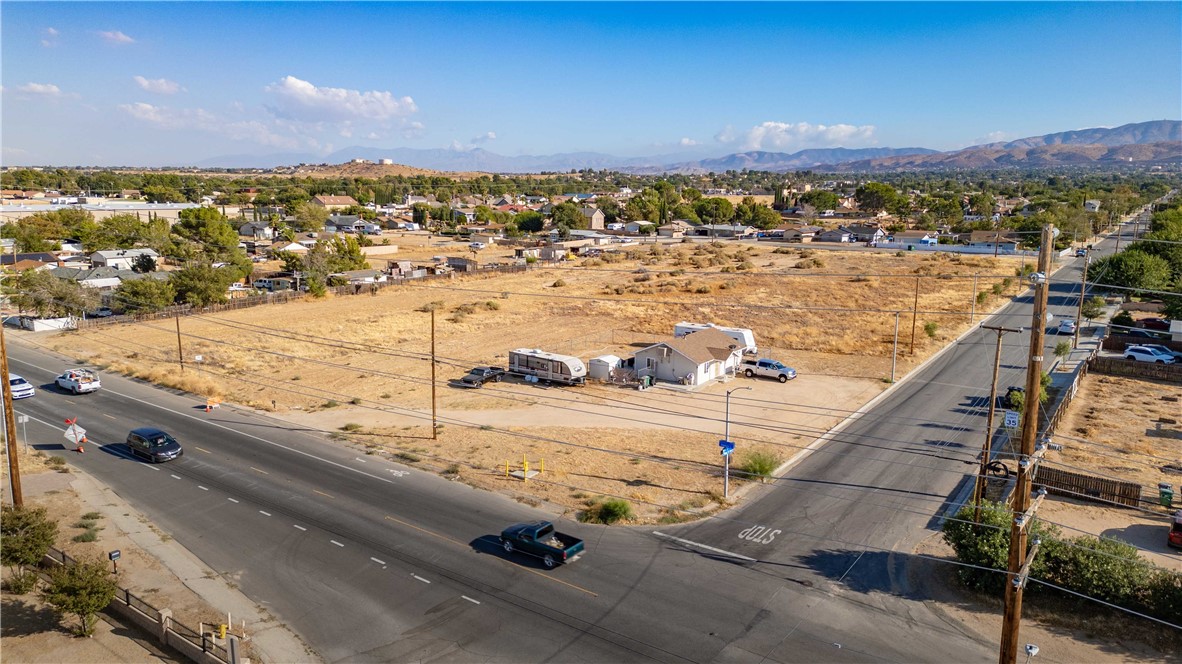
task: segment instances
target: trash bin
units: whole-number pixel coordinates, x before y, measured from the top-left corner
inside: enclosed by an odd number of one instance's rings
[[[1160,505],[1167,508],[1172,506],[1174,492],[1173,491],[1172,485],[1165,483],[1158,483]]]

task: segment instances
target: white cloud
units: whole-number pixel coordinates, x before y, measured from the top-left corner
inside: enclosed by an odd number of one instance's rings
[[[59,31],[52,27],[48,27],[43,31],[45,35],[51,37],[55,37],[59,35]]]
[[[684,137],[679,140],[679,145],[685,147],[690,147],[699,145],[698,141],[687,137]]]
[[[983,145],[987,144],[1010,141],[1014,136],[1007,132],[1001,131],[994,131],[973,139],[969,146]]]
[[[733,126],[727,125],[714,136],[715,141],[722,143],[731,143],[736,139],[736,135]]]
[[[489,131],[482,134],[471,139],[470,143],[474,145],[488,142],[496,139],[497,137],[496,133],[492,131]]]
[[[195,131],[223,136],[235,140],[245,140],[279,148],[294,149],[300,145],[296,139],[278,134],[265,124],[256,120],[228,120],[217,116],[203,109],[177,109],[140,102],[132,104],[121,104],[118,108],[137,120],[154,125],[162,129]]]
[[[62,94],[60,89],[55,84],[41,83],[35,83],[31,82],[16,88],[17,92],[48,97],[58,97]]]
[[[746,132],[742,138],[743,148],[750,150],[773,149],[778,150],[791,149],[795,150],[812,147],[862,147],[875,144],[875,127],[871,125],[856,126],[845,124],[826,125],[803,122],[799,123],[789,123],[768,121],[754,127]]]
[[[99,31],[97,34],[110,44],[126,44],[135,43],[135,40],[131,37],[120,31]]]
[[[271,109],[277,116],[293,120],[309,122],[360,120],[384,122],[415,113],[418,109],[412,98],[405,96],[400,98],[387,91],[363,91],[318,86],[292,76],[287,76],[263,90],[275,96],[276,103]]]
[[[405,124],[402,128],[401,132],[403,137],[407,139],[414,139],[422,137],[426,131],[425,125],[421,122],[417,121],[412,121]]]
[[[43,47],[52,47],[58,44],[57,38],[60,34],[58,30],[52,27],[47,27],[42,32],[43,37],[40,42]]]
[[[143,90],[159,94],[171,95],[184,90],[178,83],[164,78],[156,79],[148,79],[137,74],[133,79]]]

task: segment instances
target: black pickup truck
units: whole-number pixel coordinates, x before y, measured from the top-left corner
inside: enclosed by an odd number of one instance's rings
[[[474,368],[461,379],[462,384],[469,387],[481,387],[486,381],[498,382],[507,374],[504,369],[497,367],[480,366]]]
[[[548,569],[562,563],[572,562],[580,556],[584,549],[584,543],[581,539],[556,531],[552,523],[547,521],[537,521],[510,526],[502,531],[500,538],[501,544],[506,553],[517,551],[540,558]]]

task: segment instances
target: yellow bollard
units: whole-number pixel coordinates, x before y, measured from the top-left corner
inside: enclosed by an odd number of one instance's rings
[[[220,639],[225,639],[226,636],[227,626],[226,624],[219,624],[218,629],[218,635]]]
[[[539,464],[539,471],[540,473],[544,473],[544,458],[541,458]]]
[[[505,475],[507,479],[510,475],[509,461],[507,460],[505,464]]]
[[[528,461],[523,455],[523,481],[528,481],[528,473],[529,469],[528,465]]]

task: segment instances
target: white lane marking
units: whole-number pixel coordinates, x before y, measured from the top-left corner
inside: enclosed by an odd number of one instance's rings
[[[155,471],[160,471],[161,469],[153,465],[147,465],[146,467],[151,469]]]
[[[734,558],[751,562],[756,562],[756,559],[703,544],[680,538],[656,531],[652,531],[652,534],[657,537],[672,540],[687,546],[707,550]]]
[[[430,580],[426,579],[415,574],[412,574],[413,577],[418,580],[425,583],[430,584],[431,582]]]
[[[236,499],[232,498],[227,498],[227,500],[228,500],[235,503],[239,503],[240,501]]]
[[[384,566],[388,564],[387,563],[381,560],[374,557],[369,558],[375,562],[379,564]]]
[[[179,480],[182,479],[181,477],[174,474],[170,474],[170,476],[174,478]]]
[[[209,489],[203,486],[199,485],[198,484],[198,488],[202,490],[208,491]]]
[[[461,595],[462,599],[466,600],[470,602],[478,605],[482,603],[479,601],[464,595]]]
[[[271,514],[267,512],[262,510],[258,510],[259,513],[265,516],[269,516],[268,517],[272,516]]]
[[[116,419],[115,417],[105,413],[102,413],[103,416],[114,420],[115,419]]]
[[[367,463],[367,461],[358,457],[355,457],[355,460],[360,462],[363,463]]]
[[[344,547],[345,545],[341,543],[334,540],[330,540],[331,543],[339,547]]]
[[[307,531],[307,528],[299,525],[297,524],[293,524],[293,527],[302,531]]]

